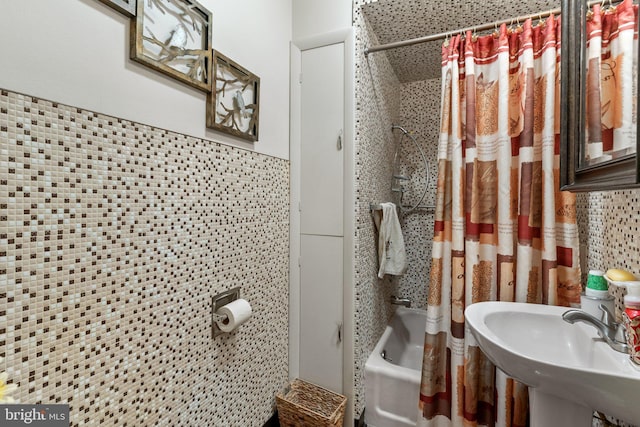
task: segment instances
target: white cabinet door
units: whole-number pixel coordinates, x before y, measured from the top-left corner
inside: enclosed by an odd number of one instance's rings
[[[344,121],[344,43],[302,51],[301,137],[301,233],[308,234],[343,236],[343,155],[344,151],[342,146]]]
[[[343,377],[343,346],[341,342],[343,319],[343,224],[344,149],[342,145],[344,120],[344,43],[301,51],[302,83],[301,87],[300,198],[301,202],[300,225],[300,349],[299,358],[301,378],[338,392],[342,392]]]
[[[343,237],[309,235],[301,235],[301,300],[300,315],[301,319],[300,330],[300,378],[337,392],[342,392],[343,372],[342,332],[343,306],[342,300],[343,284]]]

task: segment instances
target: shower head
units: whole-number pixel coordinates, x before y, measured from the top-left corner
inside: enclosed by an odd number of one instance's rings
[[[429,186],[429,163],[422,149],[412,134],[403,127],[398,125],[392,125],[392,131],[396,129],[402,131],[402,136],[399,140],[393,160],[394,166],[393,176],[394,182],[392,185],[392,191],[400,194],[400,200],[399,205],[402,212],[407,213],[411,212],[417,208],[423,201],[427,193]],[[399,172],[396,166],[399,160],[399,146],[401,146],[405,136],[408,137],[420,154],[425,166],[425,173],[426,181],[424,189],[421,196],[416,204],[406,207],[403,203],[402,199],[405,191],[404,182],[410,181],[411,178]]]

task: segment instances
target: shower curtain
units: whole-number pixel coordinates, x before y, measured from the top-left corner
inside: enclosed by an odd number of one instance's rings
[[[587,73],[586,107],[587,115],[587,138],[586,159],[588,163],[595,163],[607,160],[613,156],[618,157],[635,151],[637,127],[636,121],[637,67],[638,38],[637,25],[638,5],[633,5],[631,0],[625,0],[617,6],[606,11],[598,4],[593,5],[591,11],[587,17],[587,59],[586,63]]]
[[[559,96],[560,21],[550,16],[543,25],[533,26],[530,19],[513,31],[504,25],[493,35],[476,37],[469,32],[465,38],[454,36],[442,49],[442,98],[435,227],[420,398],[419,426],[526,426],[528,417],[527,388],[504,375],[483,355],[465,324],[464,308],[473,303],[490,300],[566,305],[579,301],[580,281],[575,195],[559,191],[559,123],[561,103]]]

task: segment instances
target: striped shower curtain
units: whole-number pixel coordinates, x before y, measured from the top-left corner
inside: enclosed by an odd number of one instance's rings
[[[435,227],[420,398],[419,426],[526,426],[528,416],[528,390],[498,370],[481,352],[465,324],[464,308],[476,302],[493,300],[565,305],[579,301],[580,278],[575,199],[573,194],[559,191],[559,116],[562,102],[559,98],[560,21],[550,16],[544,24],[533,27],[530,20],[512,32],[504,25],[493,35],[477,37],[469,33],[463,38],[455,36],[442,49],[442,98]]]

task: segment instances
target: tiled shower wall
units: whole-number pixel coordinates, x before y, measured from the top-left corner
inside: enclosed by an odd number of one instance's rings
[[[589,269],[623,268],[628,270],[640,277],[640,190],[626,190],[622,191],[595,192],[578,194],[577,201],[577,220],[579,225],[581,258],[581,266],[584,283]]]
[[[288,365],[288,299],[289,165],[287,161],[3,90],[0,94],[0,219],[0,355],[10,379],[20,386],[15,397],[22,403],[70,403],[72,425],[165,426],[191,425],[262,426],[274,410],[274,395],[286,385]],[[253,307],[253,317],[235,332],[215,339],[211,337],[211,296],[236,286]]]
[[[433,79],[424,81],[406,83],[402,85],[401,94],[400,125],[410,132],[424,153],[427,163],[426,167],[418,148],[405,136],[400,143],[400,134],[396,135],[396,143],[400,144],[400,171],[411,179],[406,182],[402,205],[413,207],[420,203],[416,209],[401,214],[401,223],[406,247],[408,268],[405,274],[399,278],[398,293],[411,299],[415,307],[426,309],[431,263],[431,253],[434,224],[434,209],[428,207],[435,205],[435,199],[437,172],[437,154],[439,130],[441,79]]]
[[[370,211],[370,203],[378,203],[392,200],[391,187],[392,161],[394,147],[391,125],[397,122],[400,104],[400,85],[384,54],[372,54],[367,57],[363,54],[364,47],[376,42],[360,9],[361,2],[356,1],[354,5],[354,26],[356,34],[356,125],[355,136],[356,178],[355,294],[355,315],[354,370],[355,380],[354,401],[356,418],[364,407],[364,390],[363,375],[365,362],[381,335],[393,310],[388,301],[396,284],[391,282],[388,275],[383,281],[377,278],[378,265],[377,254],[377,235]]]

